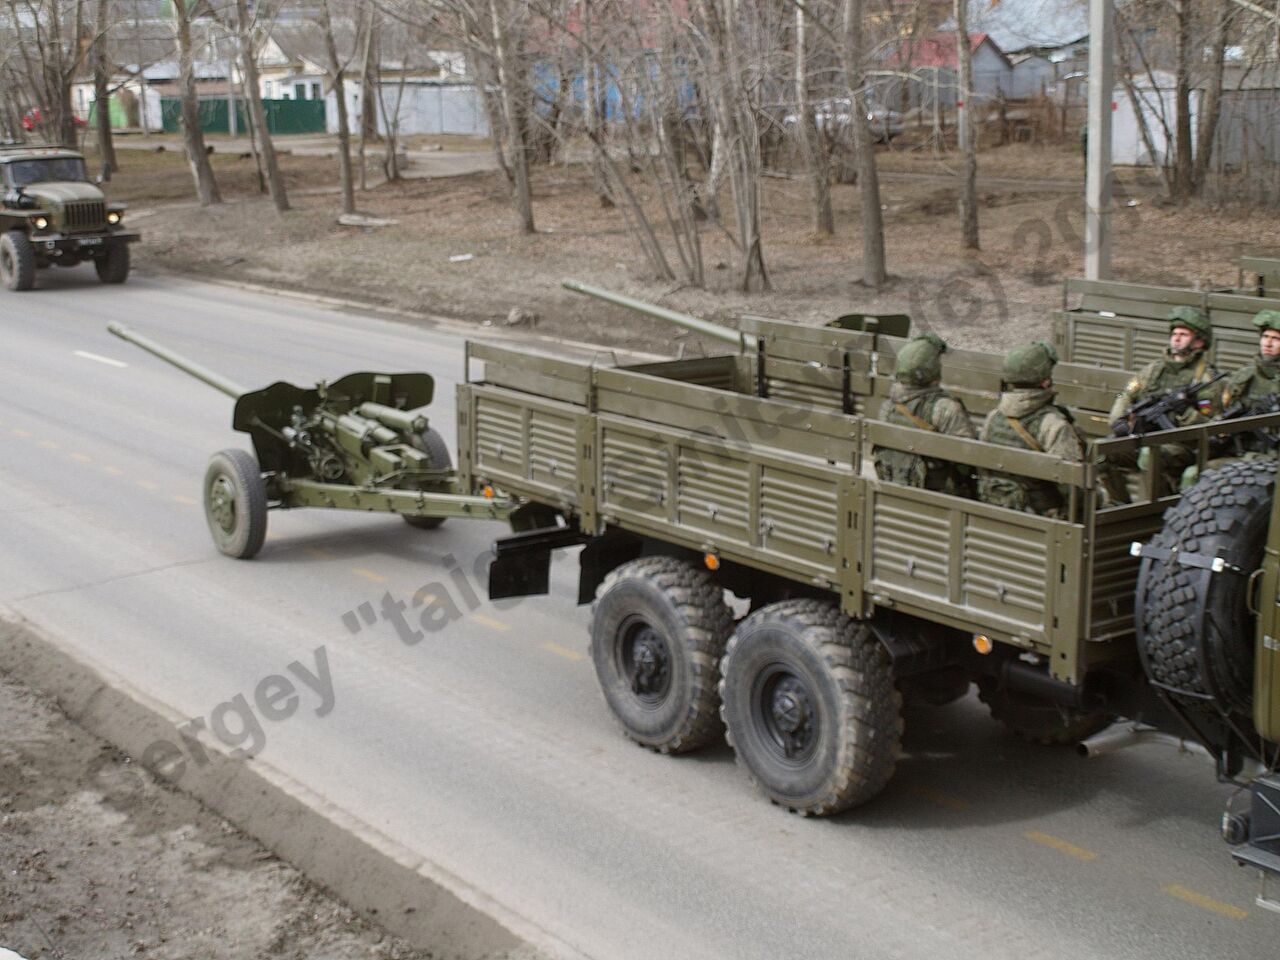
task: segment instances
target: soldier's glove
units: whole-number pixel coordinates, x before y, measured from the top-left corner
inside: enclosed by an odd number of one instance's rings
[[[1127,417],[1121,417],[1112,422],[1110,426],[1112,437],[1122,437],[1129,436],[1131,432],[1131,426]]]

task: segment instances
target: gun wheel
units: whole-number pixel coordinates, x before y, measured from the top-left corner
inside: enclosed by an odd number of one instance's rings
[[[204,479],[203,498],[207,522],[216,547],[225,555],[239,559],[250,559],[260,551],[264,543],[267,525],[267,503],[266,488],[256,459],[244,450],[228,449],[215,454],[210,460]]]
[[[427,454],[429,464],[432,469],[452,469],[452,460],[448,446],[441,435],[430,427],[420,435],[411,439],[412,445]],[[413,528],[426,530],[435,529],[445,523],[445,517],[404,516],[404,521]]]
[[[26,235],[16,230],[9,230],[0,237],[0,280],[8,290],[17,292],[30,290],[34,287],[36,272],[36,255],[34,247]]]
[[[773,802],[802,815],[829,815],[866,802],[882,790],[894,773],[903,727],[900,694],[895,688],[889,657],[866,624],[846,618],[834,604],[817,600],[791,600],[767,606],[743,620],[730,640],[721,667],[721,714],[738,761]]]
[[[604,698],[629,738],[662,753],[687,753],[717,739],[723,731],[718,716],[717,667],[734,622],[722,592],[707,572],[672,557],[647,557],[624,564],[606,576],[592,609],[591,654]]]

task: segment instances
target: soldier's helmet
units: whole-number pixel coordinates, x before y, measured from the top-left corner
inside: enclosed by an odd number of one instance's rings
[[[1260,334],[1267,330],[1272,330],[1280,332],[1280,310],[1269,309],[1258,312],[1252,320],[1253,325],[1258,329]]]
[[[895,375],[895,379],[907,384],[922,386],[938,381],[941,377],[941,356],[948,348],[947,344],[936,334],[930,332],[913,338],[898,353]]]
[[[1014,348],[1007,353],[1002,368],[1002,378],[1006,384],[1016,387],[1037,386],[1043,382],[1052,378],[1053,369],[1059,359],[1056,350],[1049,344],[1042,341],[1036,341],[1032,343]]]
[[[1170,332],[1177,327],[1183,327],[1190,330],[1208,345],[1212,340],[1212,327],[1206,314],[1198,308],[1185,305],[1175,307],[1170,311],[1168,319]]]

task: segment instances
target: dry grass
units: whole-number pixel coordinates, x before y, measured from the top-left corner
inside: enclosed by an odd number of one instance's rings
[[[214,155],[227,204],[209,209],[173,207],[136,222],[144,236],[138,262],[222,275],[484,322],[500,322],[514,305],[533,310],[546,332],[628,346],[673,349],[671,329],[561,291],[558,280],[570,276],[718,320],[749,312],[819,324],[846,312],[909,312],[920,326],[934,327],[960,345],[995,349],[1049,333],[1050,312],[1061,304],[1061,282],[1081,269],[1082,198],[1080,194],[1037,187],[1027,174],[1053,175],[1079,161],[1070,151],[1018,146],[982,154],[982,169],[991,176],[1024,177],[1028,185],[987,191],[982,199],[982,252],[968,255],[959,249],[954,188],[945,184],[888,178],[883,186],[890,285],[876,292],[860,285],[858,197],[853,185],[834,188],[837,236],[815,240],[809,222],[806,190],[799,181],[768,179],[764,187],[765,256],[773,285],[772,293],[739,293],[735,251],[722,230],[708,225],[701,236],[708,277],[706,290],[655,283],[617,211],[600,208],[587,173],[579,167],[538,168],[534,181],[538,235],[520,236],[500,176],[487,174],[382,186],[358,197],[360,210],[399,221],[394,226],[366,231],[337,226],[338,197],[297,192],[299,185],[336,186],[335,161],[290,157],[284,163],[297,208],[282,218],[254,191],[252,161]],[[1244,246],[1280,246],[1280,219],[1248,210],[1165,207],[1147,197],[1117,215],[1114,259],[1117,278],[1162,284],[1229,283],[1236,280],[1235,258]],[[112,190],[136,203],[191,197],[190,175],[180,157],[171,153],[131,162]],[[449,262],[454,254],[473,254],[468,262]]]

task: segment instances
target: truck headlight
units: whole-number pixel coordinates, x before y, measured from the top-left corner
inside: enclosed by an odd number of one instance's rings
[[[35,230],[43,230],[47,228],[49,224],[48,218],[42,216],[39,216],[32,218],[31,223]]]
[[[112,225],[118,224],[122,219],[122,213],[119,211],[111,211],[107,213],[107,222]]]

